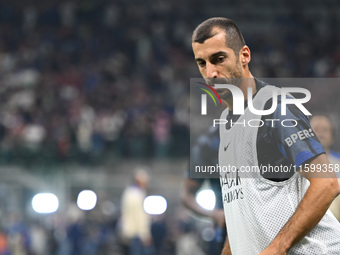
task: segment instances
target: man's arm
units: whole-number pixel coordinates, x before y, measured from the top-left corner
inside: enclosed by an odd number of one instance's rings
[[[224,247],[222,251],[222,254],[220,255],[232,255],[229,243],[228,237],[227,237],[225,242]]]
[[[307,172],[311,165],[317,166],[325,164],[329,164],[328,160],[325,154],[320,154],[310,161],[309,164],[305,164],[305,170],[300,173],[310,181],[310,185],[304,197],[300,203],[296,211],[272,242],[265,250],[260,253],[260,255],[277,255],[285,254],[291,247],[297,243],[317,225],[326,212],[334,198],[340,193],[340,188],[338,182],[334,173],[315,173]]]
[[[197,192],[200,188],[202,184],[191,179],[187,178],[184,183],[184,188],[183,186],[182,192],[181,199],[184,206],[189,209],[193,212],[198,215],[207,217],[211,218],[216,222],[218,226],[223,227],[225,226],[225,218],[224,213],[222,209],[208,210],[205,209],[200,206],[196,201],[195,196]]]

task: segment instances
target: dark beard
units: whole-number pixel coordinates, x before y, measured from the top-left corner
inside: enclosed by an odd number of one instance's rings
[[[240,77],[236,78],[210,78],[206,79],[207,84],[211,86],[213,86],[215,84],[229,84],[234,85],[238,87],[240,86],[242,82],[242,78]]]
[[[242,83],[243,78],[242,75],[242,67],[239,61],[237,59],[235,68],[230,75],[232,77],[228,78],[207,78],[206,81],[208,85],[212,86],[215,84],[227,84],[234,85],[239,88]],[[217,92],[221,98],[225,100],[229,99],[232,95],[230,91],[227,89],[216,89]]]
[[[233,85],[237,87],[240,87],[243,78],[239,77],[242,75],[240,73],[236,73],[236,72],[232,74],[235,75],[233,78],[216,78],[206,79],[207,84],[211,86],[215,85],[216,84],[228,84]],[[221,99],[226,100],[227,100],[232,97],[232,93],[227,89],[216,89],[217,92],[221,98]]]

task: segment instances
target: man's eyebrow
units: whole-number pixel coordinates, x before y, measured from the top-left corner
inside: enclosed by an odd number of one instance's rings
[[[227,56],[228,55],[227,52],[223,51],[218,51],[220,52],[217,52],[211,55],[210,58],[215,57],[219,55]]]
[[[227,56],[228,54],[227,52],[223,51],[218,51],[220,52],[213,53],[213,54],[209,56],[209,58],[213,58],[220,55]],[[204,59],[200,58],[195,58],[196,63],[197,62],[201,61],[205,61]]]

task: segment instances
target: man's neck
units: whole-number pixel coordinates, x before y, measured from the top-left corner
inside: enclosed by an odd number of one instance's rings
[[[256,85],[256,83],[254,78],[250,73],[250,77],[244,78],[240,86],[239,87],[242,92],[244,96],[244,99],[245,101],[248,100],[248,88],[252,88],[252,96],[257,92]],[[231,96],[230,98],[226,100],[227,108],[228,106],[229,110],[233,110],[233,97]]]

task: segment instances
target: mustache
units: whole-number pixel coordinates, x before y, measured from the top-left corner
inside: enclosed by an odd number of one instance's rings
[[[242,78],[207,78],[205,80],[208,85],[213,86],[215,84],[229,84],[238,86],[241,82]]]

